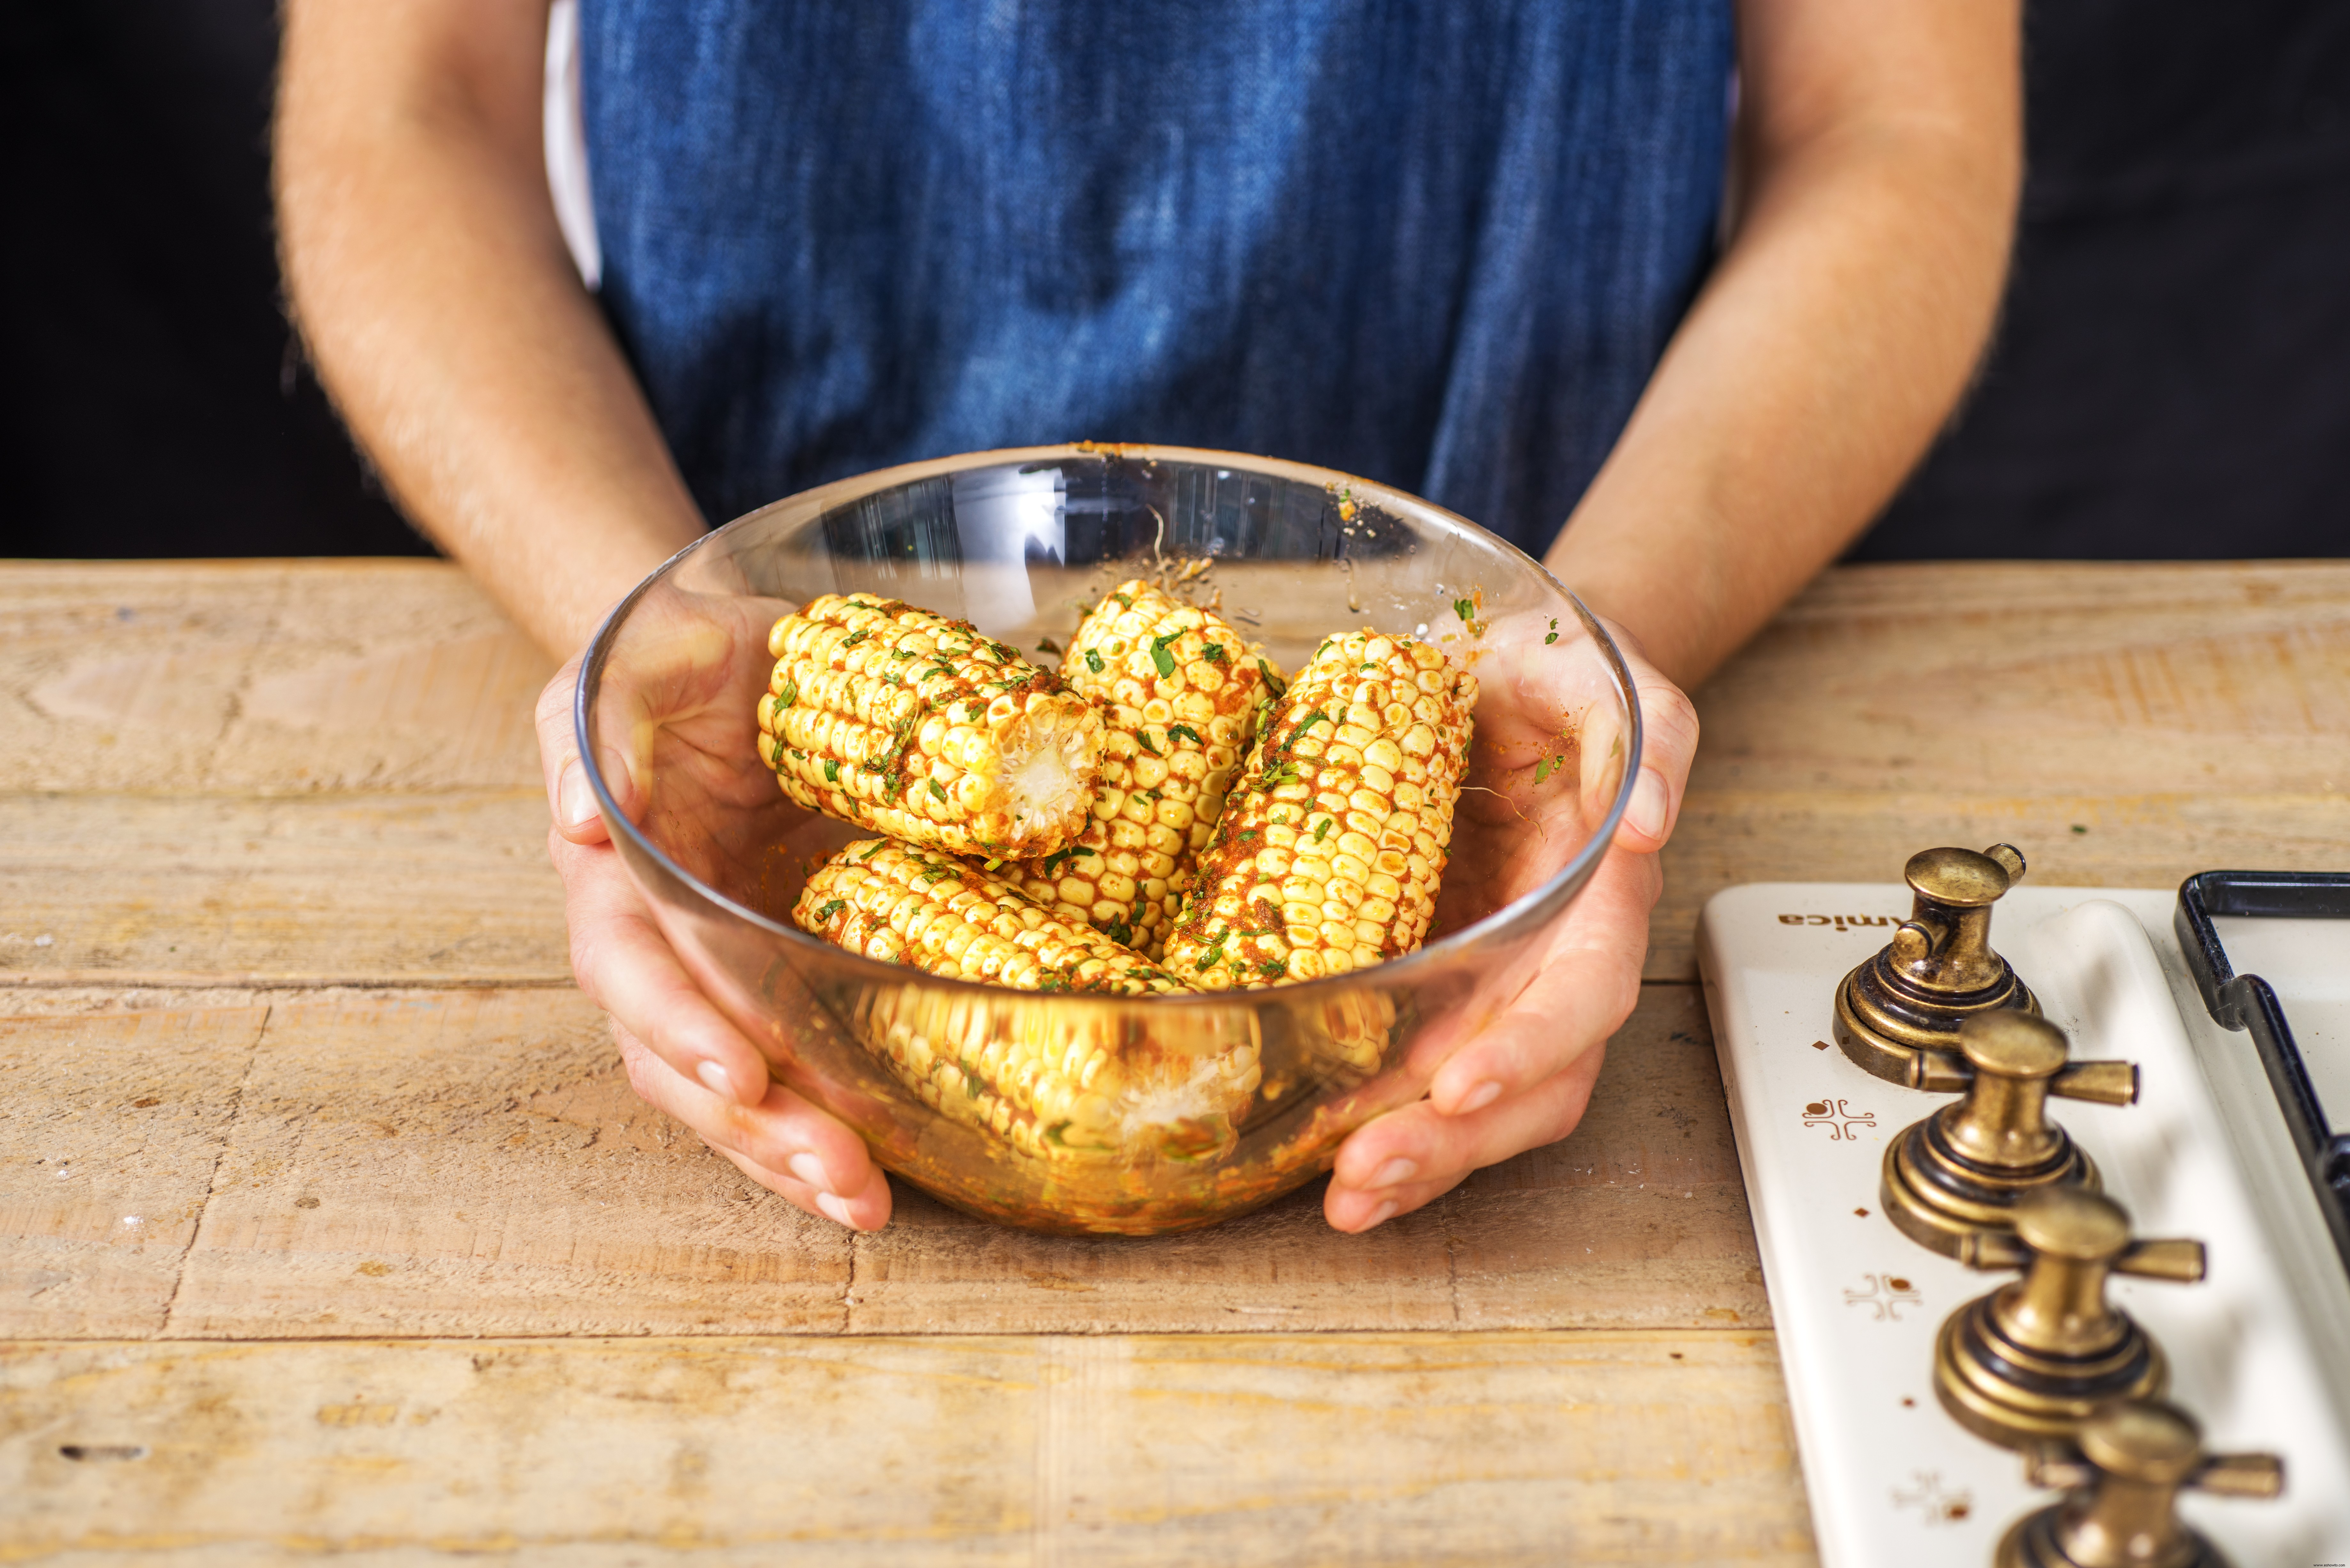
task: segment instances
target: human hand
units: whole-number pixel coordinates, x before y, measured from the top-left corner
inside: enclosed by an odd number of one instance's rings
[[[880,1228],[891,1213],[890,1188],[860,1138],[831,1116],[770,1077],[766,1059],[692,981],[619,859],[577,753],[572,708],[582,659],[574,657],[543,691],[536,716],[551,812],[549,853],[564,884],[571,962],[581,989],[609,1013],[632,1087],[649,1103],[681,1122],[753,1179],[805,1210],[861,1231]],[[640,644],[660,638],[660,657],[631,659],[629,684],[608,669],[600,733],[629,738],[630,753],[599,755],[600,771],[621,812],[639,822],[648,803],[643,783],[658,744],[665,803],[709,802],[730,815],[794,811],[754,753],[754,710],[736,697],[746,684],[765,685],[767,617],[754,600],[677,595],[639,605]]]
[[[1464,1041],[1444,1044],[1426,1097],[1370,1121],[1349,1137],[1339,1151],[1325,1199],[1326,1217],[1335,1229],[1357,1233],[1428,1203],[1482,1168],[1567,1136],[1581,1119],[1610,1037],[1637,1004],[1650,912],[1662,888],[1658,857],[1675,822],[1698,738],[1697,715],[1688,698],[1650,664],[1624,628],[1608,624],[1635,679],[1644,728],[1641,774],[1609,850],[1554,930],[1525,988]]]

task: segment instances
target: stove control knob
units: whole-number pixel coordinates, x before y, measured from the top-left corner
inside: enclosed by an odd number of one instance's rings
[[[1975,1015],[1963,1023],[1958,1035],[1968,1074],[1930,1075],[1919,1086],[1963,1095],[1960,1100],[1908,1127],[1889,1144],[1883,1162],[1879,1194],[1886,1212],[1901,1231],[1937,1252],[1955,1257],[1968,1234],[2013,1231],[2013,1206],[2023,1195],[2044,1188],[2069,1185],[2096,1189],[2101,1184],[2095,1164],[2062,1127],[2047,1119],[2046,1102],[2053,1096],[2127,1106],[2138,1096],[2136,1064],[2116,1061],[2069,1063],[2064,1031],[2037,1015],[2006,1011]]]
[[[2114,1272],[2190,1283],[2205,1276],[2205,1249],[2199,1241],[2134,1241],[2126,1211],[2109,1198],[2077,1186],[2038,1189],[2015,1201],[2012,1231],[1984,1231],[1962,1237],[1958,1260],[1978,1269],[2023,1269],[2023,1277],[1960,1308],[1943,1324],[1936,1342],[1934,1378],[1938,1397],[1953,1417],[1979,1436],[2003,1446],[2019,1447],[2044,1438],[2072,1438],[2105,1404],[2119,1399],[2159,1397],[2167,1385],[2168,1366],[2160,1350],[2135,1320],[2107,1302],[2105,1283]]]
[[[2000,843],[1981,853],[1950,846],[1924,851],[1909,858],[1904,876],[1913,892],[1913,910],[1887,948],[1846,975],[1837,988],[1832,1034],[1849,1058],[1877,1076],[1913,1086],[1967,1071],[1959,1047],[1959,1030],[1967,1017],[2007,1009],[2037,1014],[2038,1003],[2010,966],[1988,943],[1992,906],[2025,874],[2025,859],[2013,846]]]
[[[2189,1488],[2224,1497],[2273,1499],[2283,1491],[2283,1461],[2270,1454],[2212,1455],[2205,1453],[2194,1421],[2176,1407],[2154,1400],[2129,1400],[2107,1406],[2083,1426],[2076,1443],[2048,1442],[2027,1449],[2026,1473],[2033,1484],[2064,1490],[2064,1501],[2018,1521],[2002,1540],[1994,1557],[1995,1568],[2105,1568],[2113,1564],[2144,1564],[2150,1568],[2230,1568],[2227,1559],[2177,1515],[2178,1494]]]

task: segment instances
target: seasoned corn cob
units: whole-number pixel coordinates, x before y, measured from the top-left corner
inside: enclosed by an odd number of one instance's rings
[[[927,1101],[961,1120],[985,1127],[1039,1158],[1135,1147],[1155,1137],[1162,1147],[1205,1149],[1221,1141],[1258,1082],[1255,1041],[1222,1015],[1191,1012],[1168,1017],[1139,1035],[1131,1010],[1071,996],[1041,999],[950,992],[911,984],[868,992],[856,1020],[860,1037]],[[1082,924],[1060,919],[1001,882],[954,860],[879,840],[851,844],[812,875],[792,912],[798,927],[847,950],[947,978],[982,980],[1022,991],[1078,992],[1105,998],[1160,996],[1187,990],[1170,974]]]
[[[812,874],[795,903],[792,919],[801,929],[848,950],[947,978],[973,980],[1025,991],[1080,992],[1132,996],[1184,992],[1190,988],[1162,969],[1081,922],[1058,918],[1001,880],[952,858],[879,838],[850,844]]]
[[[768,693],[758,702],[759,751],[788,797],[803,805],[906,841],[960,854],[1037,855],[1059,849],[1085,828],[1103,743],[1103,721],[1091,704],[1005,645],[983,638],[970,625],[860,592],[823,596],[775,623],[768,648],[776,659]]]
[[[1478,683],[1425,641],[1364,631],[1326,639],[1276,707],[1206,851],[1166,948],[1165,964],[1184,981],[1208,990],[1263,986],[1361,969],[1417,949],[1426,935],[1446,860],[1454,805],[1467,757]]]
[[[1280,681],[1277,670],[1225,620],[1137,579],[1117,588],[1084,617],[1060,670],[1072,690],[1098,702],[1108,722],[1101,777],[1093,799],[1091,820],[1074,843],[1054,853],[1003,866],[997,873],[1037,901],[1157,959],[1229,788]]]

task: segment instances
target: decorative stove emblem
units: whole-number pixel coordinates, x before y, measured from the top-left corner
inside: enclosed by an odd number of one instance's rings
[[[1844,1293],[1846,1306],[1866,1304],[1872,1308],[1872,1321],[1900,1321],[1899,1311],[1905,1305],[1923,1306],[1922,1295],[1908,1277],[1871,1272],[1861,1276],[1867,1283],[1860,1290],[1846,1288]]]
[[[1856,1139],[1856,1127],[1875,1128],[1877,1125],[1873,1112],[1851,1110],[1847,1099],[1837,1099],[1808,1102],[1803,1109],[1803,1125],[1828,1127],[1831,1141],[1849,1141]]]
[[[1890,1489],[1893,1503],[1897,1510],[1918,1509],[1928,1525],[1957,1524],[1965,1521],[1972,1512],[1972,1494],[1965,1489],[1949,1490],[1942,1485],[1939,1471],[1912,1472],[1913,1487]]]

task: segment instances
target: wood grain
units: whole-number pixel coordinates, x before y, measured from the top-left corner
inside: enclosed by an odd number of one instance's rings
[[[204,1209],[246,1068],[257,1045],[267,1009],[250,1005],[34,1020],[0,1017],[0,1081],[6,1085],[7,1111],[0,1116],[0,1335],[144,1335],[161,1330],[179,1282],[181,1262]]]
[[[418,1343],[16,1345],[0,1356],[0,1558],[274,1564],[336,1552],[390,1565],[478,1553],[529,1563],[624,1564],[675,1554],[703,1563],[1809,1563],[1813,1559],[1778,1365],[1766,1333],[1568,1334]]]
[[[446,1334],[1003,1333],[1767,1325],[1769,1315],[1701,1004],[1691,987],[1653,987],[1613,1048],[1590,1114],[1574,1137],[1481,1173],[1429,1209],[1359,1239],[1333,1232],[1320,1217],[1318,1183],[1260,1214],[1196,1235],[1155,1239],[1043,1238],[972,1220],[900,1184],[897,1222],[855,1240],[762,1190],[630,1093],[597,1011],[572,992],[265,992],[245,1009],[16,1018],[0,1038],[33,1091],[41,1137],[0,1169],[0,1281],[47,1282],[7,1323],[25,1334],[259,1338]],[[175,1162],[126,1153],[158,1126],[182,1129]],[[162,1058],[140,1042],[186,1037],[213,1042]],[[139,1171],[145,1188],[105,1185],[116,1169]],[[123,1230],[122,1213],[148,1214],[149,1229]]]
[[[52,983],[150,985],[434,981],[568,982],[569,971],[559,884],[546,856],[546,797],[536,787],[525,791],[293,796],[63,794],[0,796],[0,979]]]
[[[303,995],[272,1004],[165,1333],[203,1337],[368,1334],[827,1331],[839,1328],[850,1257],[847,1233],[773,1197],[630,1093],[598,1012],[574,992]]]
[[[273,794],[328,790],[517,788],[538,782],[532,704],[554,668],[454,566],[432,561],[10,563],[0,573],[0,718],[13,742],[0,756],[0,791],[243,791]]]

